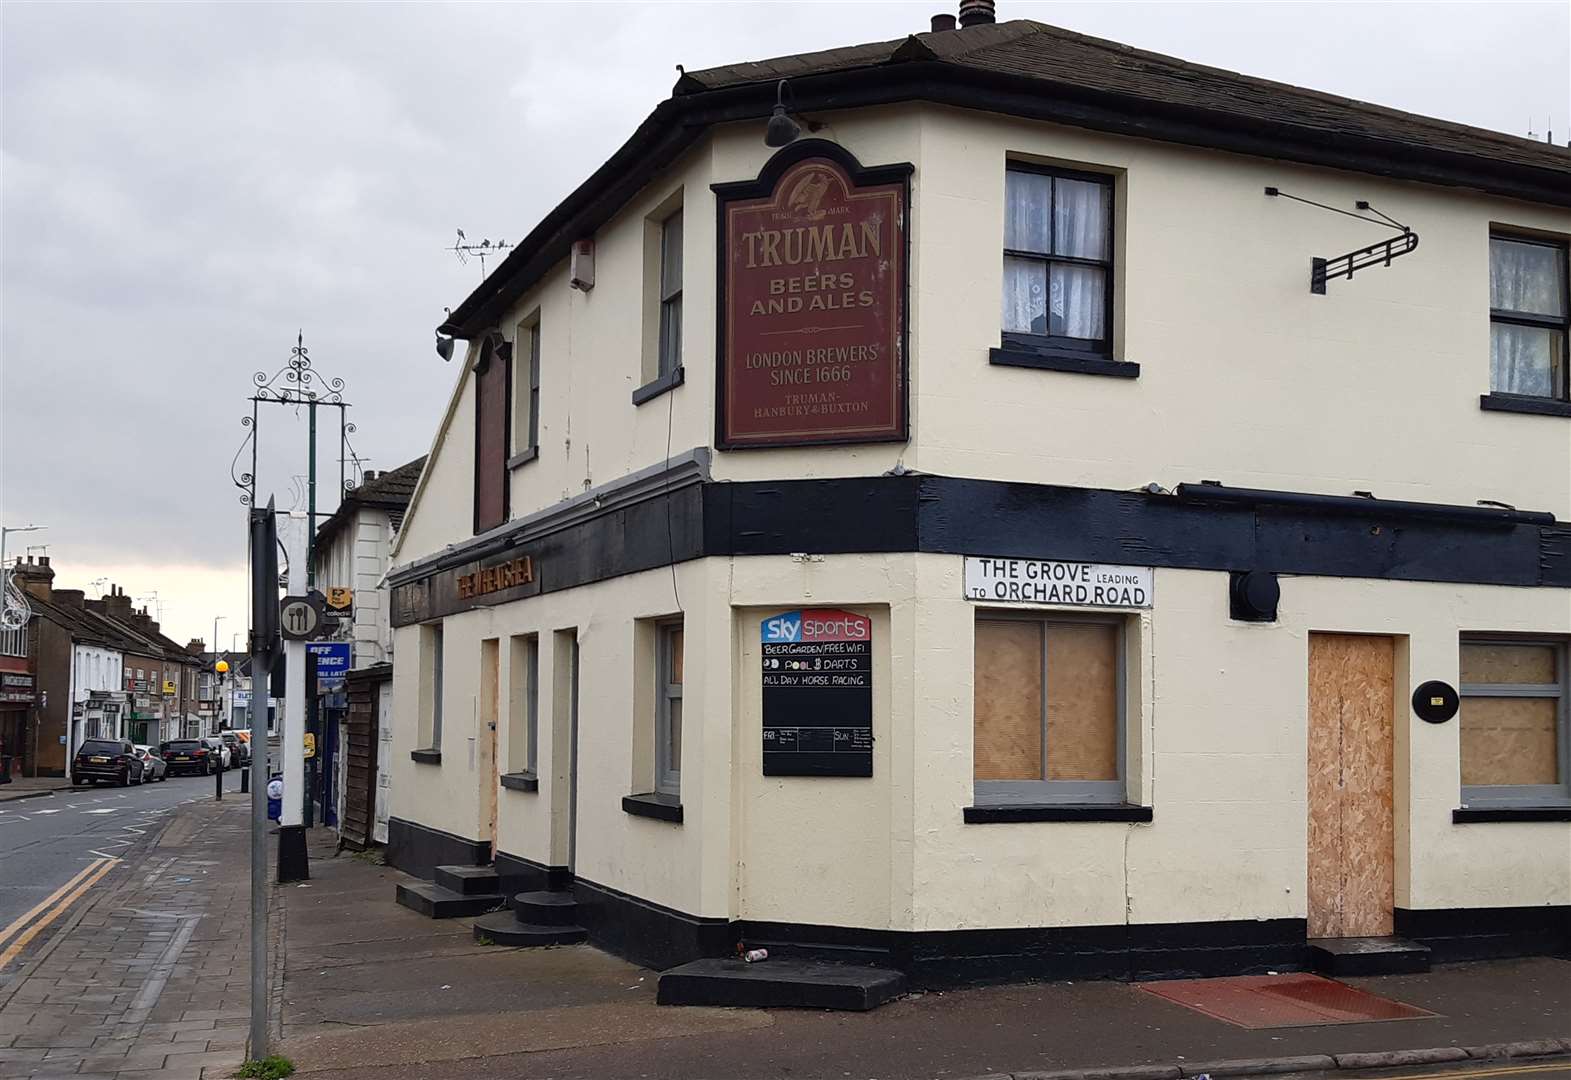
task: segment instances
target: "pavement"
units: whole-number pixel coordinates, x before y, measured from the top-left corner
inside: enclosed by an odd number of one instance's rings
[[[1443,966],[1426,975],[1347,979],[1354,986],[1430,1010],[1434,1017],[1352,1025],[1254,1030],[1239,1028],[1157,998],[1134,985],[1110,982],[1031,984],[913,995],[866,1014],[655,1006],[656,974],[584,945],[542,949],[512,949],[473,942],[468,919],[430,920],[393,903],[396,883],[412,879],[371,859],[332,854],[324,838],[313,838],[311,887],[285,890],[288,924],[283,1023],[284,1051],[311,1080],[368,1080],[392,1072],[400,1078],[672,1078],[734,1077],[1021,1078],[1061,1074],[1057,1080],[1172,1080],[1226,1062],[1250,1061],[1253,1076],[1295,1068],[1349,1077],[1363,1069],[1404,1063],[1400,1051],[1438,1051],[1413,1058],[1426,1076],[1448,1058],[1507,1057],[1507,1042],[1570,1058],[1571,965],[1566,959],[1541,958]],[[1213,1076],[1239,1073],[1223,1066]]]
[[[0,999],[0,1078],[117,1078],[121,1080],[196,1080],[230,1076],[243,1059],[249,1016],[248,912],[248,800],[232,797],[218,803],[209,797],[154,817],[148,807],[122,817],[143,822],[139,835],[100,861],[70,889],[1,931],[9,939],[0,955]],[[135,791],[149,798],[166,787],[172,799],[181,789],[173,782]],[[99,836],[85,841],[64,830],[55,840],[103,843]],[[28,937],[41,924],[44,933]]]
[[[661,1007],[654,1002],[657,975],[585,945],[518,950],[474,942],[467,920],[429,920],[393,903],[395,884],[408,879],[371,856],[337,852],[333,835],[317,829],[310,836],[311,880],[270,889],[274,1045],[310,1080],[549,1078],[878,1078],[882,1080],[1151,1080],[1302,1073],[1347,1080],[1377,1075],[1383,1080],[1571,1080],[1571,970],[1565,959],[1541,958],[1445,966],[1429,974],[1346,980],[1363,989],[1427,1009],[1437,1015],[1391,1022],[1256,1030],[1235,1027],[1124,984],[1107,982],[1029,984],[912,995],[869,1013]],[[65,908],[58,924],[13,959],[14,977],[0,988],[0,1078],[113,1077],[117,1080],[210,1080],[231,1075],[242,1056],[248,1015],[246,799],[192,801],[158,817]]]

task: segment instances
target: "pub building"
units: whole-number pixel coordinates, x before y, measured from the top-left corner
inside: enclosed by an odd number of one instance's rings
[[[960,15],[884,42],[686,73],[625,144],[543,220],[438,328],[438,351],[462,359],[391,563],[396,683],[389,860],[416,876],[399,898],[434,916],[477,916],[474,933],[505,945],[587,941],[662,971],[662,1001],[872,1005],[902,987],[1017,978],[1423,969],[1436,960],[1558,952],[1571,945],[1571,664],[1571,407],[1567,379],[1571,150],[1209,68],[1025,20],[994,22],[991,4],[967,0]],[[737,947],[766,947],[770,965],[739,990]]]

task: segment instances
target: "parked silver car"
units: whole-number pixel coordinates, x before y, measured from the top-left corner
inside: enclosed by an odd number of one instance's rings
[[[167,780],[168,766],[156,748],[144,745],[135,745],[134,750],[135,755],[142,761],[144,767],[143,782]]]

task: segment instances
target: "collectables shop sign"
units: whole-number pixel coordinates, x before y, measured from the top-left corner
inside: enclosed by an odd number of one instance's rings
[[[847,151],[823,140],[803,140],[786,147],[766,164],[758,180],[717,185],[720,250],[717,445],[726,448],[902,440],[906,438],[906,235],[909,164],[863,169]]]
[[[964,593],[967,600],[1002,603],[1045,604],[1092,608],[1150,608],[1154,602],[1154,568],[1046,560],[966,556],[964,562]]]

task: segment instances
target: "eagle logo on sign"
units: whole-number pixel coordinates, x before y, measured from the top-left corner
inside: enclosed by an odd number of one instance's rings
[[[814,169],[804,174],[787,195],[786,202],[787,209],[801,214],[811,220],[823,217],[826,213],[820,206],[828,191],[830,180],[829,174],[825,170]]]

